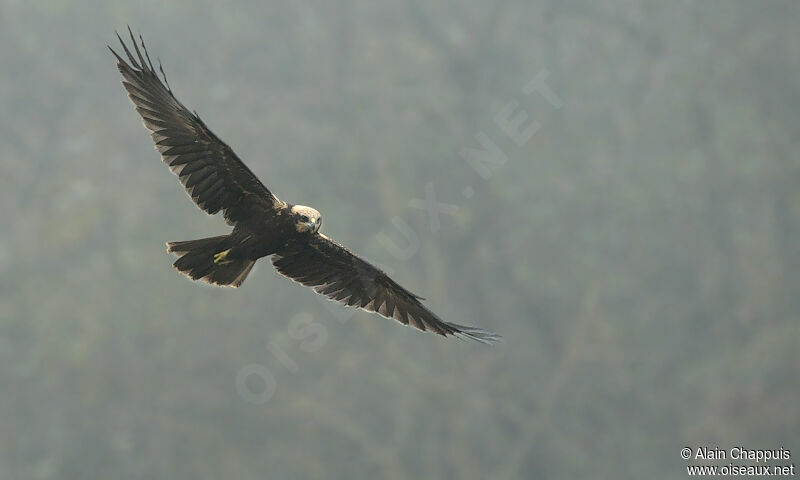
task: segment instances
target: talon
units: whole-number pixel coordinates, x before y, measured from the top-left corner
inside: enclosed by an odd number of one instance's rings
[[[214,254],[214,263],[219,265],[223,265],[228,264],[234,262],[231,260],[227,260],[227,255],[230,253],[231,249],[227,249],[227,250]]]

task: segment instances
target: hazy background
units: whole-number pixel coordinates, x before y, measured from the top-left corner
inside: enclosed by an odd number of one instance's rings
[[[0,407],[0,477],[9,479],[572,478],[686,478],[682,446],[789,448],[800,457],[800,160],[800,5],[795,2],[644,2],[435,0],[215,2],[32,2],[0,1]],[[500,332],[506,342],[494,348],[422,333],[377,316],[346,310],[281,277],[262,259],[240,290],[221,289],[190,282],[173,270],[163,243],[225,233],[224,221],[198,211],[156,154],[105,47],[127,23],[142,33],[153,57],[161,58],[174,91],[284,200],[313,206],[323,212],[325,233],[387,269],[445,319]],[[540,125],[531,139],[516,144],[494,119],[507,106]],[[496,146],[509,161],[475,170],[459,152],[481,148],[478,136]],[[427,188],[447,211],[433,216],[419,207]],[[538,73],[557,97],[522,92]],[[315,336],[299,342],[289,325],[313,320]]]

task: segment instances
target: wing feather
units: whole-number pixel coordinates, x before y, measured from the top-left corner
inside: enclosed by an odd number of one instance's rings
[[[402,287],[382,271],[323,235],[314,235],[308,243],[292,245],[274,255],[271,260],[278,272],[304,285],[311,287],[318,293],[345,304],[373,312],[424,331],[429,330],[444,336],[451,335],[473,339],[486,344],[500,340],[500,336],[477,328],[469,327],[443,321],[420,302],[421,298]]]
[[[285,208],[286,204],[273,195],[227,145],[218,138],[195,113],[189,111],[173,94],[160,67],[164,82],[159,78],[153,66],[140,35],[138,44],[129,27],[133,53],[118,34],[120,42],[127,60],[109,48],[118,61],[118,66],[123,78],[123,84],[143,121],[164,161],[177,176],[187,192],[200,208],[213,215],[221,210],[230,225],[245,220],[255,211],[268,215],[278,209]]]

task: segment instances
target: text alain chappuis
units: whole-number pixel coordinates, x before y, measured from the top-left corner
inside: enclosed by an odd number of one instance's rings
[[[686,460],[692,459],[699,460],[739,460],[761,462],[768,462],[774,460],[791,460],[791,450],[783,447],[776,449],[748,449],[738,446],[727,449],[723,449],[716,447],[697,447],[694,449],[686,447],[681,450],[681,457]]]

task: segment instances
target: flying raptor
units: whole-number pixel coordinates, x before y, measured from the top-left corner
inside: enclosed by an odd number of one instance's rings
[[[354,306],[444,336],[452,335],[489,343],[499,340],[499,336],[481,329],[443,321],[421,303],[422,298],[401,286],[382,271],[319,232],[322,222],[322,215],[312,207],[286,203],[275,196],[236,155],[231,148],[218,138],[195,113],[187,109],[173,94],[160,63],[161,81],[150,59],[141,36],[138,44],[129,27],[134,54],[117,33],[126,59],[109,47],[118,62],[124,85],[164,161],[178,178],[196,204],[209,215],[222,212],[227,223],[233,227],[231,234],[195,240],[167,242],[167,251],[181,255],[173,265],[177,270],[191,278],[222,286],[239,287],[259,258],[268,256],[279,273],[347,306]]]

